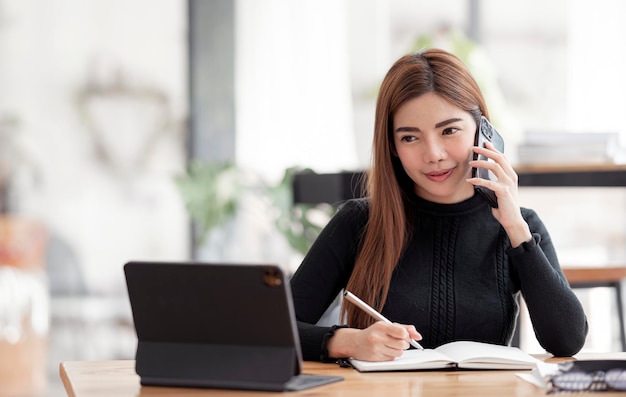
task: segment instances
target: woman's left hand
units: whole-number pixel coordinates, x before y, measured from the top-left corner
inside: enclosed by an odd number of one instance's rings
[[[488,180],[476,177],[467,180],[475,186],[482,186],[491,190],[496,194],[498,204],[498,208],[493,208],[492,213],[508,234],[512,247],[516,247],[532,238],[528,225],[522,217],[518,200],[518,176],[513,168],[504,154],[500,152],[488,141],[485,148],[475,147],[473,149],[475,153],[485,156],[494,161],[476,160],[470,161],[470,166],[489,170],[497,177],[497,181]]]

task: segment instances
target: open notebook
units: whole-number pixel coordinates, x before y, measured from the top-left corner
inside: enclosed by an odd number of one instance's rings
[[[289,285],[281,269],[273,265],[140,262],[128,262],[124,269],[138,342],[136,356],[136,371],[143,385],[224,388],[278,391],[300,390],[342,380],[341,377],[301,374],[301,353]]]
[[[515,347],[503,346],[477,342],[465,341],[458,341],[445,344],[435,349],[415,350],[405,350],[403,355],[392,361],[378,362],[373,362],[351,359],[350,362],[353,367],[362,372],[379,371],[418,370],[453,368],[476,369],[507,369],[516,370],[533,369],[540,361]]]

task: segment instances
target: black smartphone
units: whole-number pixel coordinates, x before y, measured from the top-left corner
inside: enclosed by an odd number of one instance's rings
[[[504,152],[504,141],[498,132],[484,116],[482,116],[480,125],[476,132],[474,145],[480,147],[485,147],[485,142],[491,142],[498,151]],[[475,186],[476,191],[494,208],[498,207],[496,194],[491,190],[481,186]],[[489,180],[497,180],[497,177],[490,171],[486,169],[473,167],[472,170],[472,177],[478,177]],[[482,160],[491,161],[485,156],[474,153],[473,160]]]

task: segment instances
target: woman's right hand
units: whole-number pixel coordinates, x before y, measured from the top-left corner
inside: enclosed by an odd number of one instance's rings
[[[368,361],[390,361],[402,355],[403,351],[409,348],[409,339],[421,340],[422,336],[417,331],[413,325],[407,325],[395,323],[389,324],[382,321],[378,321],[367,328],[362,330],[351,328],[339,328],[328,342],[328,357],[342,358],[347,357]]]

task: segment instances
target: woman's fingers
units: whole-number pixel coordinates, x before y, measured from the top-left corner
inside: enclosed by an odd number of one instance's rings
[[[388,361],[400,356],[406,350],[410,347],[409,341],[412,337],[421,339],[421,335],[415,330],[415,327],[401,324],[390,324],[380,321],[361,331],[358,343],[359,343],[360,359],[372,361]]]

